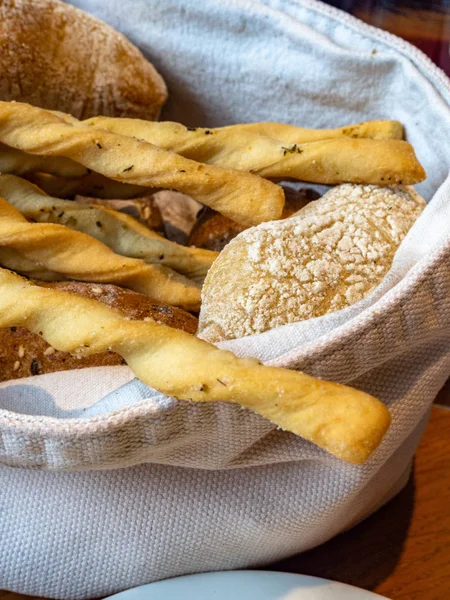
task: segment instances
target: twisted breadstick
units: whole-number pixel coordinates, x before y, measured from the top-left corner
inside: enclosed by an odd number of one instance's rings
[[[152,189],[141,186],[123,183],[109,179],[103,176],[93,172],[79,178],[66,178],[47,173],[56,158],[43,158],[32,155],[27,155],[38,158],[47,164],[47,172],[31,172],[27,171],[23,176],[29,181],[33,183],[50,196],[61,198],[71,198],[76,195],[80,195],[85,196],[111,200],[117,199],[124,200],[135,198],[140,195],[151,193]],[[11,170],[5,172],[19,174],[19,170]]]
[[[0,141],[18,149],[43,156],[64,156],[114,180],[145,186],[175,189],[186,194],[231,218],[246,225],[252,225],[265,221],[280,218],[284,202],[284,195],[281,188],[265,180],[249,174],[230,171],[197,163],[139,140],[111,133],[105,130],[86,126],[71,119],[66,120],[51,112],[25,104],[0,102]]]
[[[146,187],[123,183],[109,179],[97,173],[92,172],[84,166],[64,157],[45,157],[27,153],[0,143],[0,173],[9,174],[23,175],[49,194],[61,198],[70,197],[77,194],[108,199],[128,199],[149,191]],[[58,111],[50,111],[70,123],[78,123],[77,119]]]
[[[389,425],[390,416],[386,407],[373,397],[351,388],[317,379],[299,372],[262,366],[256,359],[239,359],[230,352],[221,350],[184,332],[152,322],[128,321],[116,311],[93,300],[52,289],[38,287],[7,271],[0,269],[0,327],[23,326],[40,335],[54,348],[75,354],[88,355],[109,349],[123,356],[136,375],[145,383],[168,395],[179,399],[199,402],[218,401],[235,402],[263,416],[279,426],[311,441],[342,459],[354,463],[363,463],[378,445]]]
[[[39,171],[47,172],[59,176],[69,178],[78,178],[86,175],[88,171],[85,167],[65,157],[55,157],[49,160],[44,157],[33,155],[14,148],[9,147],[0,143],[0,173],[12,173],[20,175],[27,173]]]
[[[100,242],[89,236],[72,230],[61,225],[30,223],[11,205],[0,197],[0,264],[9,268],[20,271],[30,277],[49,279],[56,274],[75,280],[108,283],[114,283],[148,295],[159,301],[191,310],[198,310],[200,303],[200,289],[195,283],[165,267],[150,265],[140,260],[119,256]],[[100,229],[103,224],[99,221],[97,225]]]
[[[23,256],[13,249],[0,246],[0,265],[4,265],[9,266],[18,272],[24,274],[31,273],[34,279],[49,282],[62,281],[66,281],[65,277],[47,269],[44,265],[40,265],[33,261]]]
[[[246,131],[239,126],[213,130],[199,128],[191,130],[177,123],[167,122],[152,122],[130,119],[117,119],[105,117],[95,117],[83,122],[94,127],[103,128],[116,133],[141,138],[161,148],[173,151],[189,159],[240,171],[249,171],[266,178],[290,178],[324,184],[356,183],[373,184],[413,184],[424,179],[425,173],[414,153],[412,146],[405,141],[342,137],[292,145]]]
[[[41,223],[46,222],[58,223],[89,235],[100,241],[120,255],[141,259],[149,263],[162,264],[201,282],[218,253],[212,251],[182,246],[168,240],[149,229],[130,216],[110,209],[49,197],[31,183],[12,175],[0,175],[0,195],[16,208],[27,218]]]
[[[239,124],[220,128],[224,130],[235,132],[245,131],[273,138],[291,144],[299,144],[327,139],[346,137],[357,138],[386,139],[402,140],[404,135],[402,123],[394,120],[374,120],[351,125],[335,129],[309,129],[287,124],[272,122],[265,122],[245,124]]]

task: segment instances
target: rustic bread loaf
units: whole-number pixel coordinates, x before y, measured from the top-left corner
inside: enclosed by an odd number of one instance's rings
[[[97,115],[137,117],[152,120],[158,118],[161,108],[167,97],[166,85],[151,63],[145,59],[141,52],[122,35],[101,21],[84,12],[58,0],[0,0],[0,67],[2,74],[0,86],[0,100],[27,102],[44,108],[68,112],[78,118],[86,118]]]
[[[413,189],[400,186],[384,187],[345,184],[332,189],[320,199],[310,203],[289,219],[265,223],[242,232],[222,251],[208,272],[202,291],[202,303],[199,325],[199,336],[213,343],[223,340],[242,337],[263,332],[279,326],[316,317],[342,309],[366,297],[382,280],[390,269],[397,248],[425,206],[425,202]]]
[[[89,367],[119,365],[125,361],[118,355],[112,352],[106,352],[85,357],[79,357],[55,350],[46,343],[44,339],[22,327],[0,329],[0,381],[4,381],[46,373]],[[93,298],[120,311],[132,320],[153,320],[193,334],[197,328],[197,319],[192,315],[180,309],[155,302],[150,298],[141,294],[112,285],[74,282],[38,283],[42,286],[60,289],[82,296]]]

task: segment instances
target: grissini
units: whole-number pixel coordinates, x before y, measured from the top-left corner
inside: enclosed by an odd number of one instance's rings
[[[46,172],[53,175],[68,179],[70,181],[87,175],[88,169],[77,163],[65,157],[55,157],[50,160],[44,157],[27,153],[0,143],[0,173],[11,173],[20,175],[37,172]]]
[[[153,264],[160,264],[173,269],[197,281],[202,281],[218,253],[206,250],[182,246],[170,241],[144,226],[134,218],[120,212],[99,206],[84,204],[74,201],[62,200],[48,196],[31,183],[13,175],[0,175],[0,197],[4,198],[27,218],[42,223],[57,223],[86,234],[97,239],[120,255],[140,259]]]
[[[108,351],[84,357],[80,357],[56,350],[40,336],[22,327],[0,328],[0,382],[54,372],[93,367],[121,365],[125,363],[124,359],[115,353]],[[193,315],[178,308],[156,302],[147,296],[109,284],[70,282],[44,283],[40,281],[39,285],[48,286],[82,296],[94,299],[118,310],[126,317],[133,320],[152,320],[194,334],[197,328],[197,320]]]
[[[128,136],[124,136],[64,119],[56,114],[27,104],[0,102],[0,142],[29,153],[50,157],[61,156],[71,159],[94,171],[114,180],[141,186],[175,189],[237,221],[250,225],[279,218],[284,204],[284,194],[280,187],[262,178],[249,174],[194,162],[145,142]]]
[[[167,268],[157,265],[151,265],[141,260],[120,256],[92,237],[58,224],[29,223],[21,213],[4,199],[0,197],[0,264],[34,278],[53,279],[59,277],[90,282],[113,283],[153,297],[155,300],[190,310],[198,310],[200,303],[200,289],[197,284]],[[99,221],[97,225],[100,229],[103,224]]]
[[[109,179],[97,173],[92,172],[77,178],[68,178],[61,176],[50,174],[49,172],[53,167],[54,158],[42,158],[35,155],[29,155],[37,158],[46,163],[39,172],[27,171],[21,175],[37,186],[50,196],[69,199],[77,195],[93,197],[110,200],[116,199],[123,200],[132,199],[149,193],[153,193],[154,190],[145,187],[122,183]],[[14,170],[11,169],[6,173],[21,174],[20,169]]]
[[[244,124],[238,124],[219,128],[224,131],[237,132],[244,131],[266,136],[291,144],[298,144],[328,139],[347,137],[356,138],[387,139],[402,140],[404,136],[403,126],[400,122],[393,120],[372,120],[333,129],[313,129],[300,127],[288,124],[273,122],[263,122]]]
[[[154,195],[150,193],[138,198],[128,199],[101,199],[96,197],[88,196],[76,195],[74,199],[75,202],[84,206],[87,205],[98,206],[131,216],[136,220],[147,228],[163,235],[165,231],[163,217],[160,209],[156,202]]]
[[[364,463],[379,444],[390,423],[390,413],[384,404],[367,394],[349,387],[320,380],[302,373],[285,369],[263,366],[256,359],[238,358],[228,351],[221,350],[191,335],[157,323],[126,320],[120,313],[95,301],[52,289],[46,289],[33,285],[17,275],[3,269],[0,273],[0,327],[23,326],[40,335],[53,347],[59,350],[84,356],[110,349],[123,357],[139,379],[167,395],[183,400],[198,402],[224,401],[234,402],[263,416],[282,428],[301,436],[346,461],[357,464]]]
[[[322,139],[308,143],[292,144],[237,128],[211,129],[197,128],[193,130],[177,123],[169,122],[155,123],[132,119],[117,119],[105,117],[95,117],[84,122],[96,128],[104,128],[115,133],[139,138],[192,160],[229,169],[251,172],[268,179],[294,179],[323,184],[357,183],[368,184],[413,184],[425,179],[425,172],[416,157],[412,146],[403,140],[356,138],[343,136],[330,139]]]

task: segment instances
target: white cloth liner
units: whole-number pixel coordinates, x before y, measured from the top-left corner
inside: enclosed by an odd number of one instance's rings
[[[390,406],[394,422],[379,450],[361,468],[344,464],[302,439],[280,431],[260,417],[233,405],[194,405],[165,398],[134,379],[127,367],[87,369],[0,384],[0,477],[0,588],[57,598],[83,598],[104,595],[153,580],[191,572],[262,564],[317,545],[369,514],[398,491],[405,480],[433,398],[450,373],[450,197],[448,140],[450,136],[450,88],[447,78],[418,51],[407,44],[313,0],[164,0],[75,0],[71,3],[93,13],[123,32],[144,51],[167,80],[172,95],[163,117],[198,126],[216,126],[235,122],[278,120],[314,127],[331,127],[373,118],[395,118],[402,121],[429,178],[416,188],[430,203],[399,249],[390,273],[369,298],[342,311],[222,345],[241,355],[257,356],[265,362],[298,369],[328,379],[350,383],[379,397]]]

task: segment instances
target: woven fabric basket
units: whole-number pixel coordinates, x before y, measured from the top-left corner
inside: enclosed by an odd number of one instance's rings
[[[0,588],[67,600],[103,596],[140,584],[187,573],[263,565],[320,544],[370,514],[400,490],[408,478],[412,457],[424,428],[431,403],[450,372],[450,152],[450,85],[445,75],[414,47],[314,0],[76,0],[71,3],[98,16],[126,34],[151,59],[167,81],[171,94],[164,118],[200,127],[261,120],[278,120],[313,127],[332,127],[368,119],[393,118],[402,121],[429,178],[417,188],[429,204],[403,243],[385,280],[368,298],[340,312],[222,345],[240,355],[255,355],[267,363],[301,370],[316,376],[353,385],[379,397],[390,407],[394,422],[380,447],[364,466],[347,465],[300,438],[280,430],[257,415],[230,404],[198,405],[167,399],[134,379],[126,367],[89,369],[10,382],[0,385]]]

